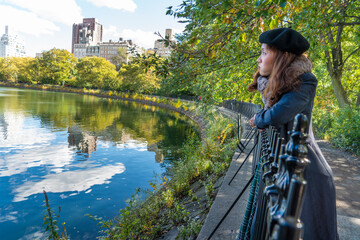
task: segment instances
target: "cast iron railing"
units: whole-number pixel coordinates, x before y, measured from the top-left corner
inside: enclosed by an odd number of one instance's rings
[[[239,135],[240,141],[239,145],[240,151],[242,154],[250,141],[254,145],[233,177],[228,184],[230,184],[243,165],[249,158],[252,153],[253,161],[253,175],[250,179],[246,187],[251,186],[247,206],[240,229],[238,240],[249,239],[261,240],[265,239],[296,240],[301,238],[301,233],[304,227],[300,220],[300,216],[305,194],[306,182],[303,177],[303,172],[309,161],[305,158],[307,154],[305,143],[307,136],[307,132],[308,121],[305,115],[299,114],[295,117],[294,127],[291,133],[290,141],[285,145],[284,140],[273,126],[261,131],[255,128],[250,128],[249,119],[260,110],[260,106],[252,104],[233,101],[224,101],[223,106],[234,111],[239,113]],[[235,201],[239,200],[245,189],[244,189]]]

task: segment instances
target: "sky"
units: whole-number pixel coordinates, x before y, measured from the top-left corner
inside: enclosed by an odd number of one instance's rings
[[[164,37],[166,28],[172,28],[174,33],[181,33],[185,27],[185,23],[180,23],[172,16],[166,15],[167,7],[171,6],[176,7],[182,3],[182,0],[0,0],[0,37],[5,33],[5,25],[8,25],[11,31],[23,39],[25,46],[26,54],[31,57],[35,57],[35,53],[39,53],[45,50],[49,50],[55,48],[65,49],[71,52],[72,26],[75,23],[82,23],[82,18],[96,18],[99,23],[103,25],[103,42],[111,40],[116,41],[121,37],[124,39],[132,39],[134,43],[147,49],[154,47],[154,41],[159,38],[153,32],[160,32]]]

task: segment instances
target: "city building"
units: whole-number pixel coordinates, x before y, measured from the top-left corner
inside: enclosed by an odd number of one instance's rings
[[[164,57],[166,58],[170,56],[172,49],[170,46],[166,46],[164,41],[163,39],[159,39],[157,40],[156,40],[154,45],[154,49],[153,49],[156,54],[162,57]],[[165,32],[165,39],[171,40],[169,41],[171,42],[175,42],[174,39],[174,37],[172,33],[172,29],[166,29]]]
[[[111,40],[108,41],[110,42],[104,42],[100,44],[100,49],[99,47],[100,53],[100,57],[102,57],[109,61],[113,62],[114,56],[115,58],[118,54],[118,50],[119,48],[123,48],[126,53],[128,54],[130,50],[130,48],[134,47],[132,40],[124,40],[121,38],[119,38],[119,41],[115,42]],[[126,63],[128,63],[128,57],[126,60]]]
[[[129,60],[129,57],[138,53],[140,54],[144,51],[132,42],[132,40],[125,40],[121,38],[117,41],[110,40],[107,42],[102,41],[103,26],[97,22],[96,18],[84,18],[83,23],[77,24],[73,24],[72,43],[72,52],[76,58],[80,59],[84,57],[89,57],[93,56],[102,57],[111,62],[117,65],[119,61],[115,59],[118,55],[119,48],[123,48],[127,54],[126,64]]]
[[[102,42],[103,27],[101,24],[97,22],[96,18],[83,18],[83,23],[77,24],[73,24],[72,35],[72,48],[71,52],[74,53],[75,48],[75,44],[84,44],[87,46],[92,46],[97,45],[97,44]]]
[[[8,26],[5,26],[5,34],[3,34],[0,40],[0,57],[25,57],[26,55],[24,44],[24,41],[18,36],[13,32],[11,31],[10,30]]]
[[[102,57],[111,62],[117,64],[115,59],[118,55],[118,49],[123,48],[127,54],[126,64],[128,63],[129,57],[137,53],[141,54],[143,51],[138,46],[134,44],[132,40],[124,40],[120,37],[118,41],[114,41],[110,40],[107,42],[100,42],[95,45],[79,44],[74,44],[74,56],[77,58],[89,57],[93,56]]]

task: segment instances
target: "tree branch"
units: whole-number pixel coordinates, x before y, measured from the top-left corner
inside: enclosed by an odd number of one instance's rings
[[[358,48],[354,50],[354,51],[349,54],[343,62],[342,65],[344,66],[346,62],[351,56],[352,55],[356,53],[356,52],[360,50],[360,47],[358,47]]]
[[[353,26],[360,25],[360,22],[342,22],[333,24],[331,25],[335,26]]]
[[[327,65],[328,71],[330,74],[331,75],[333,75],[333,69],[331,59],[330,53],[328,49],[325,49],[325,53],[326,65]],[[323,33],[321,31],[320,33],[320,37],[325,44],[327,44]],[[329,42],[330,44],[330,41]]]
[[[347,15],[344,17],[349,18],[355,18],[360,19],[360,16],[353,16]]]

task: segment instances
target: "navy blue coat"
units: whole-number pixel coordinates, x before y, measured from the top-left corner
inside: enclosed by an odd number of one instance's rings
[[[298,113],[303,113],[309,118],[309,136],[306,142],[308,153],[307,158],[312,162],[305,168],[304,176],[307,181],[307,185],[304,203],[301,216],[301,219],[304,224],[304,240],[333,240],[338,239],[337,228],[336,199],[335,189],[332,171],[324,157],[315,140],[312,130],[311,119],[317,83],[316,77],[311,73],[304,73],[299,77],[302,81],[299,89],[283,94],[277,103],[267,110],[262,110],[256,115],[254,123],[259,128],[263,129],[271,125],[276,127],[280,132],[280,136],[284,138],[287,142],[289,139],[288,131],[292,130],[294,118]]]

